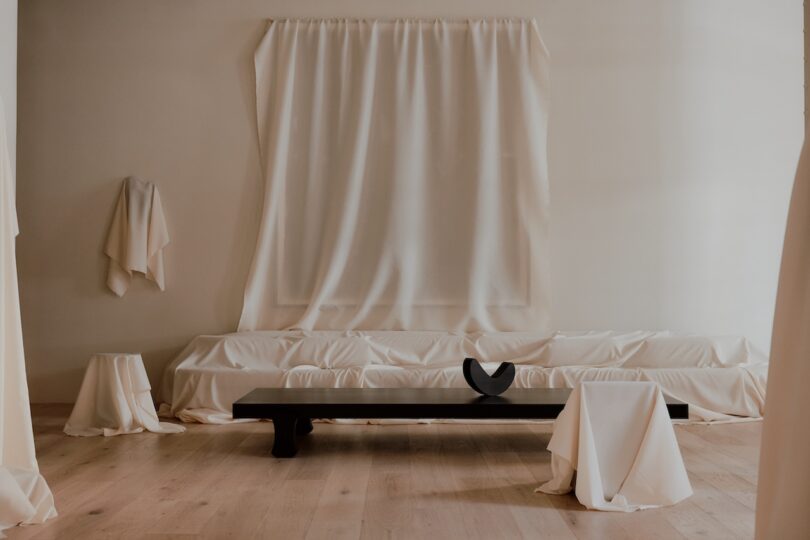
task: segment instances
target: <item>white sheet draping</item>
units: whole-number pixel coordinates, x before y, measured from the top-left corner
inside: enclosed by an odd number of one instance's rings
[[[810,537],[810,425],[807,418],[810,407],[810,300],[810,147],[805,142],[798,168],[787,225],[774,322],[768,385],[768,396],[765,409],[766,416],[763,428],[757,500],[756,537],[761,540],[778,539],[805,539]]]
[[[546,330],[548,316],[546,127],[548,57],[533,20],[449,20],[276,20],[271,23],[255,55],[258,126],[266,186],[262,223],[246,291],[239,330],[297,328],[310,329],[475,330]]]
[[[467,355],[481,359],[491,371],[502,361],[516,362],[515,388],[573,387],[586,380],[655,381],[670,395],[690,404],[691,418],[701,421],[730,420],[737,417],[760,417],[763,404],[768,359],[744,338],[690,335],[665,332],[559,332],[555,333],[505,332],[466,334],[419,331],[261,331],[196,337],[165,371],[161,393],[163,400],[171,404],[174,415],[186,421],[217,423],[230,420],[231,403],[256,387],[466,387],[460,364]]]
[[[691,495],[692,491],[664,399],[657,385],[651,382],[585,382],[574,389],[563,411],[554,423],[554,430],[548,448],[552,453],[552,479],[536,490],[550,494],[570,493],[576,472],[575,492],[579,501],[589,509],[626,512],[674,504]]]
[[[0,537],[3,529],[23,523],[40,523],[56,515],[52,496],[46,483],[39,473],[35,454],[26,377],[18,293],[15,238],[18,233],[13,180],[6,137],[6,125],[3,113],[4,108],[0,100]]]
[[[165,290],[163,250],[170,241],[158,189],[154,184],[134,177],[130,177],[124,180],[108,235],[105,252],[109,259],[107,286],[120,297],[125,294],[131,282],[133,272],[143,273],[147,279],[156,283],[160,290]]]
[[[156,433],[180,433],[186,431],[183,426],[166,422],[159,422],[150,391],[151,387],[140,354],[116,354],[95,354],[90,360],[73,410],[64,428],[65,433],[72,436],[114,436],[124,434],[139,433],[145,430]]]
[[[20,525],[41,523],[56,516],[53,496],[47,483],[39,472],[28,469],[22,469],[1,465],[0,470],[0,538],[4,537],[3,530]]]

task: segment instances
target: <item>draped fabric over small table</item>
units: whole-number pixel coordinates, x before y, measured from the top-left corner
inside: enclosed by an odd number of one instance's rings
[[[141,356],[137,354],[113,354],[95,354],[90,360],[73,411],[64,428],[65,433],[72,436],[93,436],[98,435],[111,436],[141,432],[145,430],[156,433],[182,433],[186,429],[182,426],[166,422],[159,422],[151,394],[151,386],[146,373]]]
[[[576,387],[554,425],[554,432],[548,448],[552,453],[553,478],[537,490],[551,494],[563,494],[571,491],[574,475],[576,471],[575,493],[579,501],[589,509],[625,512],[674,504],[691,495],[692,491],[664,399],[657,385],[651,382],[585,382]]]
[[[548,316],[546,126],[547,122],[548,58],[533,20],[450,20],[273,20],[255,55],[258,126],[266,186],[262,224],[246,290],[239,330],[295,328],[480,331],[546,330]]]
[[[40,523],[56,515],[52,494],[39,471],[35,453],[25,368],[17,278],[15,239],[18,233],[13,180],[6,138],[4,108],[0,100],[0,538],[4,529],[23,523]]]

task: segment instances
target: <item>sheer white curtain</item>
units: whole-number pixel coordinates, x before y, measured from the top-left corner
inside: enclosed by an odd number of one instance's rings
[[[18,231],[15,207],[14,187],[6,137],[6,123],[3,112],[4,108],[0,103],[0,356],[0,537],[3,530],[21,523],[39,523],[56,515],[50,490],[38,471],[33,438],[24,361],[16,270],[15,239]]]
[[[761,540],[776,539],[805,539],[810,537],[810,423],[808,416],[810,410],[810,279],[810,147],[805,143],[798,168],[788,219],[773,332],[758,484],[756,530],[756,537]]]
[[[546,164],[548,57],[533,20],[449,20],[273,20],[255,55],[258,125],[266,187],[262,225],[246,290],[239,330],[298,328],[308,329],[517,330],[546,331],[549,307],[547,253],[548,195]]]

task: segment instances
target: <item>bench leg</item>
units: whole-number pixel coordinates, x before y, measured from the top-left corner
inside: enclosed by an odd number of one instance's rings
[[[296,440],[296,419],[294,416],[285,415],[281,416],[277,416],[273,418],[274,432],[274,441],[272,451],[272,455],[279,458],[290,458],[295,456],[297,452]]]
[[[307,435],[313,431],[313,425],[310,418],[300,417],[297,419],[296,430],[296,435]]]

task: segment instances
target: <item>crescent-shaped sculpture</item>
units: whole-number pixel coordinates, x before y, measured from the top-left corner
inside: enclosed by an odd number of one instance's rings
[[[464,377],[469,386],[481,394],[488,396],[496,396],[502,393],[508,389],[514,380],[515,374],[515,368],[514,364],[506,362],[502,363],[494,373],[490,376],[482,367],[476,358],[465,358],[463,365],[463,371]]]

